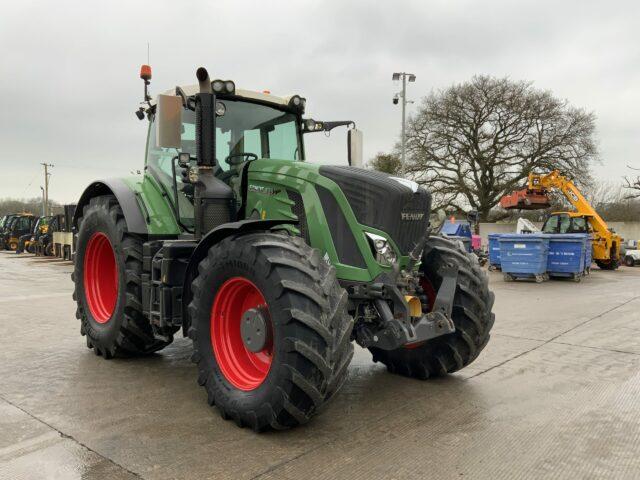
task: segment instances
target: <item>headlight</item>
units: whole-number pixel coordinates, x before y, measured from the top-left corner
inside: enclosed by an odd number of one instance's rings
[[[397,256],[387,239],[379,235],[368,232],[364,232],[371,246],[377,262],[384,265],[390,266],[397,262]]]
[[[230,94],[234,92],[235,90],[235,85],[233,81],[228,80],[225,82],[225,86],[226,92]]]

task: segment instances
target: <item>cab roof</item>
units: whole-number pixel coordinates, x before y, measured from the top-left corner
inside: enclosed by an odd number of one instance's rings
[[[551,215],[566,215],[573,218],[574,217],[592,217],[593,215],[578,212],[562,211],[555,211],[557,212],[552,212]]]
[[[289,106],[289,101],[293,95],[285,96],[284,97],[278,96],[268,93],[242,89],[236,88],[235,92],[235,96],[238,97],[269,103],[281,106]],[[177,88],[181,89],[187,97],[197,94],[200,90],[198,84],[193,84],[191,85],[181,85],[161,93],[168,95],[176,95]],[[155,97],[151,103],[155,105]]]

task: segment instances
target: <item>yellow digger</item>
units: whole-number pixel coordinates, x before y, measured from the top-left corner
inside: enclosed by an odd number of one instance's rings
[[[547,174],[529,174],[527,188],[512,193],[501,198],[500,206],[506,209],[517,209],[530,210],[550,207],[549,193],[553,190],[559,190],[575,208],[574,212],[553,212],[546,220],[542,229],[543,233],[592,233],[593,243],[593,259],[601,269],[613,270],[618,268],[620,260],[621,237],[613,231],[594,209],[571,180],[562,175],[557,169]]]

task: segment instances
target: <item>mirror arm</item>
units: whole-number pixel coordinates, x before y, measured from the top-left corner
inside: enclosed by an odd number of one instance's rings
[[[322,122],[324,126],[324,131],[329,132],[333,129],[340,126],[348,126],[351,128],[355,128],[356,126],[354,121],[324,121],[326,122]]]

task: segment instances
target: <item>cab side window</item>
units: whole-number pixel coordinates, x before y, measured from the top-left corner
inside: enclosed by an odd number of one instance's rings
[[[572,232],[577,233],[585,233],[588,231],[587,226],[587,222],[585,218],[583,217],[574,217],[573,220]]]
[[[147,147],[146,164],[150,172],[161,185],[179,213],[180,220],[184,225],[189,227],[193,226],[194,211],[191,193],[191,185],[184,184],[179,168],[177,168],[175,178],[173,173],[174,159],[180,152],[186,152],[195,155],[195,112],[184,109],[182,115],[183,120],[181,138],[182,145],[180,149],[158,147],[156,143],[156,126],[153,120],[150,124]],[[174,180],[177,187],[177,199],[174,190]]]

